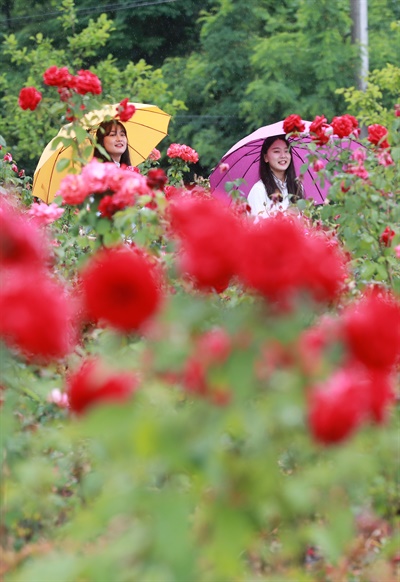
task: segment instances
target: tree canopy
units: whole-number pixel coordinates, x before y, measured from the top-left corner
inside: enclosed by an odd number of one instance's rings
[[[349,102],[344,91],[354,87],[359,57],[358,47],[351,40],[352,26],[350,0],[287,0],[277,3],[273,0],[212,0],[199,3],[193,0],[121,0],[118,4],[100,0],[95,4],[90,0],[64,0],[61,5],[52,0],[37,0],[31,3],[27,15],[26,4],[20,0],[3,0],[0,30],[4,36],[0,58],[0,115],[3,137],[29,171],[34,166],[44,146],[58,128],[60,121],[56,105],[49,108],[46,130],[40,129],[31,115],[16,109],[19,90],[24,86],[40,84],[43,71],[51,65],[90,69],[102,79],[104,101],[116,101],[125,97],[135,101],[152,102],[174,115],[170,126],[170,140],[189,144],[200,153],[200,170],[206,174],[233,143],[259,126],[274,122],[296,112],[306,119],[322,114],[328,117],[348,112]],[[392,0],[369,0],[369,59],[371,73],[396,64],[400,48],[400,6]],[[383,105],[392,107],[385,95],[397,95],[399,89],[385,83]]]

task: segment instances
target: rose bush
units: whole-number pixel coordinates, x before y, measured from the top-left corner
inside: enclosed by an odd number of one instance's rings
[[[400,501],[396,487],[397,429],[396,425],[400,343],[397,245],[399,234],[397,167],[380,163],[381,138],[353,160],[347,147],[324,161],[321,176],[330,182],[329,203],[318,207],[299,201],[302,217],[287,216],[254,223],[239,200],[228,205],[213,198],[205,185],[182,183],[187,164],[197,162],[197,151],[175,143],[166,174],[161,173],[156,158],[133,171],[94,161],[64,180],[55,203],[65,211],[52,222],[33,223],[38,211],[29,213],[9,186],[2,195],[0,247],[1,273],[0,299],[6,316],[0,329],[2,414],[3,572],[6,580],[233,580],[287,580],[394,579],[398,557],[394,533]],[[320,115],[312,126],[316,138],[310,145],[310,164],[325,155],[333,140],[347,140],[358,127],[349,116],[329,123]],[[68,71],[55,70],[46,75],[57,88],[73,84]],[[397,135],[388,130],[391,157],[398,161]],[[290,117],[286,130],[302,131],[301,117]],[[348,171],[354,163],[364,166],[368,179]],[[385,241],[380,240],[384,227],[390,227]]]

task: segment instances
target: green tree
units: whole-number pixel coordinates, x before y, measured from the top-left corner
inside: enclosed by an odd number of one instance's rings
[[[64,106],[58,99],[54,100],[55,88],[43,86],[42,74],[50,65],[68,66],[72,72],[87,67],[99,49],[105,46],[115,28],[113,22],[103,13],[95,20],[90,20],[87,27],[79,33],[72,33],[76,16],[73,0],[63,0],[63,14],[58,19],[59,27],[63,29],[65,38],[63,48],[55,49],[53,40],[44,36],[40,33],[30,39],[30,47],[20,45],[16,35],[11,34],[6,37],[3,44],[3,55],[17,71],[5,70],[0,77],[0,118],[4,138],[20,164],[32,173],[41,153],[47,143],[58,131],[63,120],[61,113],[65,110]],[[96,60],[96,65],[90,69],[99,76],[103,85],[102,101],[106,103],[115,102],[127,97],[132,101],[155,103],[172,114],[185,106],[174,98],[163,76],[161,69],[156,69],[141,60],[135,63],[129,61],[122,70],[118,67],[117,60],[110,54],[103,60]],[[33,119],[29,111],[23,111],[16,106],[19,92],[22,86],[37,86],[43,92],[43,99],[47,107],[41,107],[40,112]]]

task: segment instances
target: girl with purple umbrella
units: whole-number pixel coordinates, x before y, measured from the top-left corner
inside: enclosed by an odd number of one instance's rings
[[[259,170],[260,180],[255,183],[251,189],[248,196],[248,203],[251,209],[251,215],[262,218],[271,216],[280,211],[285,211],[298,200],[304,197],[304,191],[301,182],[296,176],[292,156],[290,151],[290,147],[285,135],[269,136],[264,140],[261,151],[259,166]]]

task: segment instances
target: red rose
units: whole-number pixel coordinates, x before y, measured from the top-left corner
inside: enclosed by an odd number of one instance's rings
[[[314,438],[321,443],[327,445],[335,444],[344,440],[352,435],[366,417],[368,401],[365,394],[366,382],[366,377],[355,368],[338,370],[327,382],[312,389],[309,398],[309,405],[308,420],[311,432]]]
[[[241,222],[230,209],[224,206],[215,199],[205,199],[192,196],[179,198],[179,193],[176,198],[171,199],[169,211],[172,232],[181,240],[181,252],[179,256],[179,268],[186,277],[190,277],[194,285],[199,289],[206,291],[214,290],[220,292],[226,289],[232,278],[237,272],[238,260],[241,250]]]
[[[381,148],[386,148],[390,147],[387,140],[388,132],[387,128],[383,126],[378,124],[368,126],[368,141],[377,146]]]
[[[167,183],[168,179],[163,169],[150,169],[146,177],[147,180],[147,184],[150,188],[155,189],[163,190],[165,184]]]
[[[68,377],[66,384],[68,397],[71,410],[79,414],[83,413],[95,405],[106,402],[123,402],[129,399],[138,385],[138,379],[136,375],[130,372],[122,372],[112,371],[105,366],[98,358],[91,358],[84,361],[80,368]]]
[[[161,295],[154,268],[146,258],[133,250],[123,247],[116,247],[101,250],[91,258],[82,271],[82,286],[87,313],[96,320],[103,320],[111,326],[123,332],[129,333],[135,331],[157,311],[161,301]]]
[[[293,114],[291,114],[284,120],[283,125],[283,129],[287,135],[287,133],[297,132],[301,132],[305,131],[305,124],[299,115]]]
[[[332,130],[331,126],[327,123],[327,119],[323,116],[316,116],[314,120],[311,124],[309,128],[312,140],[316,142],[318,145],[322,145],[326,144],[329,140]]]
[[[49,258],[49,251],[44,237],[42,231],[6,203],[0,204],[0,265],[2,269],[7,268],[37,269],[43,266]]]
[[[19,95],[18,102],[19,106],[24,110],[30,109],[32,111],[36,109],[42,98],[42,94],[34,87],[26,87],[21,90]]]
[[[121,101],[117,108],[117,113],[116,117],[120,117],[118,118],[122,121],[120,122],[125,122],[129,121],[134,114],[135,114],[136,108],[133,104],[128,103],[128,98],[125,98],[125,99]]]
[[[102,90],[101,82],[97,76],[90,71],[86,70],[79,70],[76,77],[74,77],[73,82],[73,87],[79,95],[84,95],[88,93],[97,94],[101,94]]]
[[[69,72],[68,68],[66,67],[59,68],[55,66],[51,66],[51,67],[47,69],[43,75],[43,79],[45,84],[50,86],[65,87],[70,88],[73,77]]]
[[[27,358],[45,362],[62,358],[71,351],[75,342],[75,334],[73,322],[73,311],[72,306],[63,288],[44,273],[39,271],[14,270],[11,277],[0,285],[0,334],[6,343],[22,352]]]
[[[333,117],[331,124],[333,129],[333,133],[340,138],[349,137],[358,127],[358,123],[356,119],[350,115],[346,114],[339,117]]]
[[[115,200],[115,197],[111,195],[105,195],[101,200],[99,204],[98,209],[102,217],[106,218],[111,219],[114,214],[118,211],[126,208],[126,204],[121,201]]]
[[[396,233],[394,232],[388,225],[383,232],[380,237],[380,241],[385,247],[389,247]]]
[[[353,356],[369,368],[376,369],[389,369],[398,362],[400,355],[400,303],[387,292],[374,290],[367,292],[361,300],[351,305],[343,313],[343,332],[344,338]]]

